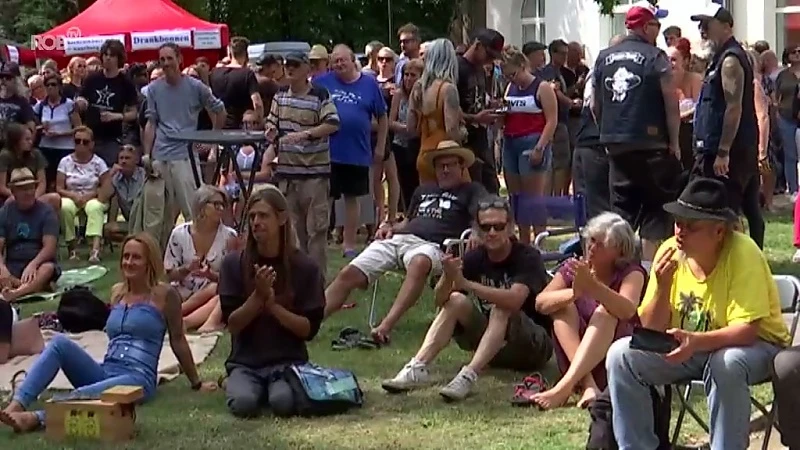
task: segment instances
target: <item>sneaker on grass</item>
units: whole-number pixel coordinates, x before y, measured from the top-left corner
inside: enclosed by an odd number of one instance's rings
[[[398,374],[394,378],[382,381],[382,385],[383,389],[390,393],[400,393],[405,392],[430,384],[431,378],[430,373],[425,365],[416,361],[412,360],[404,366]]]
[[[463,400],[469,396],[475,383],[476,383],[478,376],[473,370],[465,366],[461,370],[447,385],[440,390],[440,395],[447,401],[459,401]]]

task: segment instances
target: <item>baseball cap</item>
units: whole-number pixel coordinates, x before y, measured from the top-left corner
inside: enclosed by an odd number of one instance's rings
[[[0,62],[0,76],[9,77],[20,77],[20,72],[19,67],[16,63],[7,61],[2,61],[4,62]]]
[[[9,181],[9,186],[16,187],[28,185],[37,183],[37,181],[30,169],[24,167],[12,170],[11,175]]]
[[[286,54],[285,59],[286,63],[291,62],[302,64],[309,64],[309,57],[306,53],[302,52],[291,52]]]
[[[308,54],[309,60],[328,60],[329,56],[328,52],[325,46],[320,44],[315,44],[310,50]]]
[[[281,64],[283,61],[281,56],[277,54],[272,53],[264,52],[255,61],[256,65],[261,66],[269,66],[275,64]]]
[[[733,18],[730,12],[717,3],[710,3],[701,13],[693,15],[689,18],[693,21],[700,21],[698,22],[708,21],[714,19],[720,22],[730,24],[728,25],[733,26]]]
[[[627,29],[634,29],[644,27],[649,22],[654,19],[662,19],[668,17],[668,10],[664,9],[660,9],[646,0],[642,0],[633,4],[629,9],[626,15],[625,22]]]
[[[479,29],[475,35],[475,40],[483,45],[486,49],[490,56],[494,59],[498,58],[502,52],[505,44],[504,36],[496,30],[492,29]]]

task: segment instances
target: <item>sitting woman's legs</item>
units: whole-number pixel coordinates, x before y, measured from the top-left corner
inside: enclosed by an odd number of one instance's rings
[[[196,309],[191,313],[184,317],[183,322],[186,330],[197,330],[201,332],[212,331],[216,331],[223,328],[222,322],[220,305],[218,296],[214,295],[212,298],[199,308]],[[219,309],[219,314],[214,313]]]
[[[192,312],[209,302],[210,299],[216,295],[217,291],[217,283],[208,283],[208,284],[196,292],[190,294],[181,305],[182,314],[184,318],[188,317]]]
[[[210,332],[223,330],[225,327],[222,314],[220,300],[219,296],[215,296],[209,303],[214,305],[206,320],[198,329],[199,332]]]
[[[87,202],[84,208],[85,213],[87,217],[86,230],[86,237],[92,240],[92,256],[89,261],[95,262],[99,262],[99,253],[101,246],[101,241],[103,233],[104,217],[107,206],[103,203],[96,199],[92,199]]]
[[[583,382],[584,393],[578,403],[578,407],[587,407],[599,393],[598,387],[591,373],[594,368],[604,359],[608,349],[613,341],[618,320],[610,314],[601,306],[597,307],[591,317],[582,338],[579,334],[579,322],[574,322],[575,318],[580,319],[575,305],[570,305],[561,311],[567,310],[566,314],[571,315],[572,327],[566,327],[563,320],[556,329],[556,316],[554,316],[554,329],[556,336],[570,362],[568,369],[559,382],[552,388],[542,393],[534,395],[534,401],[545,408],[551,408],[558,407],[564,404],[579,383]],[[575,340],[579,340],[579,344],[575,346]]]
[[[78,212],[78,207],[72,199],[63,196],[61,199],[61,215],[60,215],[62,227],[62,231],[64,235],[64,239],[71,251],[73,251],[76,237],[75,234],[75,219]]]

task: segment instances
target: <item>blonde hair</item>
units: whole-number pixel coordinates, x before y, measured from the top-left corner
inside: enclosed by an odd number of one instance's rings
[[[120,254],[119,265],[121,270],[124,254],[124,249],[128,242],[135,241],[139,243],[145,247],[146,256],[145,254],[147,277],[147,286],[152,289],[159,284],[161,275],[164,271],[161,249],[152,236],[146,232],[141,232],[136,234],[127,236],[123,242],[121,247],[123,250]],[[112,303],[116,303],[126,294],[131,291],[128,280],[124,280],[113,287],[111,297]]]
[[[508,65],[515,67],[527,67],[528,63],[527,58],[521,50],[515,46],[511,45],[506,45],[503,49],[501,56],[502,64],[503,66]]]

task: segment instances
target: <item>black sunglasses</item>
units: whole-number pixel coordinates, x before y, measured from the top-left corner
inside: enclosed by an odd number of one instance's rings
[[[497,232],[500,232],[506,229],[508,225],[507,223],[490,223],[488,224],[478,224],[478,227],[482,232],[487,233],[493,230]]]
[[[498,200],[482,201],[478,201],[478,208],[480,212],[487,209],[500,209],[509,210],[509,204],[506,200],[502,199],[496,199]]]
[[[73,142],[77,145],[88,145],[92,142],[90,141],[92,140],[88,139],[75,138]]]

